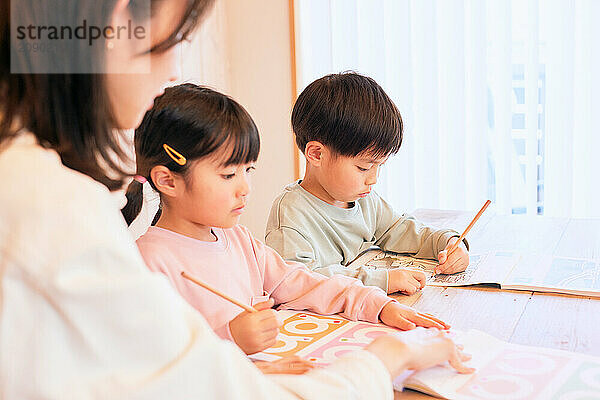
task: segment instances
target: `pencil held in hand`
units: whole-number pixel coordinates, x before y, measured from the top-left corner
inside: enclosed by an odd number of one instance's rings
[[[235,299],[232,298],[209,285],[188,274],[184,271],[181,271],[181,276],[189,280],[211,292],[236,305],[240,307],[246,311],[253,313],[258,311],[254,308],[244,304]]]
[[[469,264],[469,258],[468,251],[462,249],[458,250],[460,244],[471,229],[489,205],[491,202],[488,200],[479,211],[458,239],[454,237],[449,240],[445,249],[438,254],[438,261],[439,263],[434,272],[436,274],[450,274],[465,271]]]
[[[479,211],[464,231],[460,236],[459,238],[452,246],[448,251],[448,255],[455,251],[456,249],[463,240],[467,234],[471,229],[487,208],[491,203],[491,201],[487,200]]]

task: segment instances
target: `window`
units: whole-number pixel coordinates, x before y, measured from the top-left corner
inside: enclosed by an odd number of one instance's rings
[[[405,141],[399,154],[389,162],[378,183],[378,190],[399,209],[410,210],[415,208],[478,209],[486,198],[490,198],[500,213],[586,217],[600,216],[600,210],[595,205],[600,194],[596,154],[600,149],[600,51],[595,38],[599,37],[600,2],[589,0],[327,0],[295,0],[297,72],[300,90],[313,80],[328,73],[352,70],[368,75],[377,80],[397,104],[405,120]]]

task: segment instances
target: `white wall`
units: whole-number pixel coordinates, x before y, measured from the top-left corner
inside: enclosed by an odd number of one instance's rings
[[[288,1],[278,0],[245,1],[235,0],[218,0],[214,12],[209,15],[188,50],[184,50],[183,71],[184,80],[205,84],[231,95],[247,109],[257,124],[261,135],[261,151],[253,181],[253,188],[247,209],[241,218],[241,223],[249,228],[258,239],[263,239],[265,226],[272,200],[286,184],[294,180],[294,145],[290,121],[292,105],[292,76],[289,7]]]

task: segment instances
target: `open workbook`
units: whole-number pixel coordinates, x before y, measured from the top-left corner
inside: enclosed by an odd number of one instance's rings
[[[464,332],[454,332],[456,342],[464,345],[465,351],[474,357],[467,363],[478,370],[473,374],[458,374],[450,366],[444,365],[417,372],[409,371],[395,380],[394,387],[400,391],[404,387],[447,399],[514,399],[533,400],[598,398],[600,391],[600,359],[570,352],[506,343],[480,331],[471,330]],[[383,325],[349,321],[338,316],[326,316],[296,311],[280,311],[283,323],[275,346],[251,357],[256,359],[271,361],[293,355],[301,356],[320,365],[327,365],[345,353],[362,348],[378,336],[391,333],[401,335],[406,334]]]
[[[376,250],[370,250],[357,258],[351,264],[359,264],[373,267],[388,268],[402,267],[422,269],[428,276],[427,284],[431,286],[444,286],[495,285],[503,289],[523,290],[572,294],[596,297],[600,297],[600,260],[595,260],[558,257],[543,255],[528,255],[502,251],[479,254],[470,254],[470,266],[463,272],[450,275],[434,275],[433,271],[437,263],[431,260],[417,259],[412,257]]]

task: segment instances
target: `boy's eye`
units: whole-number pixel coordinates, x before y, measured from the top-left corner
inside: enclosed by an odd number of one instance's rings
[[[236,175],[234,174],[223,174],[222,177],[227,180],[231,179]]]
[[[364,172],[368,170],[368,168],[363,168],[359,166],[357,166],[358,170],[362,172]]]
[[[250,171],[257,169],[253,166],[249,166],[251,167],[247,167],[246,170],[247,173],[252,172]]]

